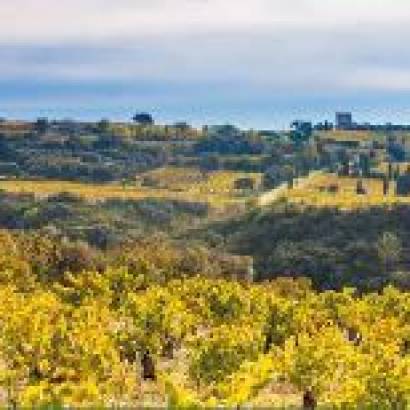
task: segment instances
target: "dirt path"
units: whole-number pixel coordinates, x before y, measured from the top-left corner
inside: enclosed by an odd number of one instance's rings
[[[262,194],[258,197],[258,206],[263,207],[267,206],[285,196],[289,189],[286,182],[281,184],[273,190],[266,192]],[[294,180],[295,184],[295,187],[299,188],[303,188],[312,178],[322,173],[322,171],[312,171],[309,175],[305,177],[297,178]]]

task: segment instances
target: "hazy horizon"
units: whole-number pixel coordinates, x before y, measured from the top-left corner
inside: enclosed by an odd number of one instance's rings
[[[221,114],[201,113],[196,117],[188,112],[182,112],[168,113],[155,110],[149,110],[157,124],[171,124],[181,121],[185,121],[196,128],[205,125],[212,125],[231,124],[246,129],[270,129],[274,130],[289,129],[292,120],[306,120],[315,123],[322,122],[326,120],[334,123],[336,110],[331,109],[318,111],[298,109],[286,111],[278,109],[276,110],[268,108],[257,113],[244,110],[236,113],[228,108]],[[8,119],[33,121],[41,117],[46,117],[50,120],[60,120],[67,119],[83,121],[97,121],[101,119],[107,119],[111,121],[131,121],[132,114],[138,110],[134,106],[116,107],[111,110],[83,107],[44,109],[33,111],[23,109],[6,111],[0,109],[0,116]],[[359,111],[352,109],[353,120],[358,123],[384,124],[389,122],[396,124],[410,124],[410,109],[403,111],[363,109]],[[339,111],[349,110],[349,107],[338,107]]]
[[[403,50],[403,40],[410,35],[410,8],[406,0],[374,0],[275,0],[256,0],[252,2],[241,0],[132,0],[90,0],[59,3],[49,0],[15,0],[0,4],[0,14],[3,18],[0,30],[0,116],[28,119],[44,116],[56,118],[98,119],[104,117],[121,120],[127,119],[136,111],[149,111],[160,122],[187,121],[196,126],[207,123],[233,123],[245,128],[286,128],[293,119],[334,121],[334,111],[351,110],[357,122],[410,123],[410,58]]]

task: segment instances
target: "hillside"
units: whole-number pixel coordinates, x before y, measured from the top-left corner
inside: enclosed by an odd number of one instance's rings
[[[95,203],[99,201],[112,200],[141,200],[145,199],[199,203],[214,209],[235,208],[235,205],[239,209],[245,205],[246,201],[257,194],[261,182],[262,174],[230,171],[220,171],[206,172],[193,168],[171,167],[163,167],[136,176],[135,180],[122,183],[118,182],[100,184],[59,180],[35,179],[12,179],[0,181],[0,190],[7,192],[20,194],[29,193],[40,199],[66,192]],[[251,187],[246,189],[237,188],[235,182],[242,179],[251,180]]]
[[[356,286],[362,289],[377,289],[390,282],[408,288],[410,284],[408,275],[409,263],[407,256],[410,239],[410,208],[406,205],[400,205],[389,208],[379,206],[355,209],[348,211],[333,207],[312,207],[289,204],[284,200],[263,209],[256,208],[244,215],[209,225],[189,233],[191,238],[200,238],[212,245],[218,237],[217,244],[234,253],[252,256],[254,260],[257,278],[264,279],[285,275],[292,276],[306,276],[312,279],[315,285],[321,289],[338,288],[345,286]]]
[[[0,183],[0,316],[0,407],[50,406],[99,407],[237,408],[245,406],[277,408],[348,407],[403,407],[410,401],[410,322],[410,259],[410,196],[395,194],[400,178],[407,179],[407,162],[384,161],[389,149],[361,147],[363,142],[371,145],[380,135],[353,133],[349,142],[346,133],[325,133],[322,140],[297,141],[296,135],[242,131],[227,125],[199,131],[189,128],[119,123],[55,124],[47,132],[26,124],[0,137],[0,170],[4,171]]]
[[[396,190],[395,182],[391,181],[388,186],[388,193],[385,195],[383,191],[383,180],[379,178],[346,177],[328,173],[316,174],[301,184],[297,184],[290,190],[286,190],[281,197],[286,199],[290,203],[308,207],[334,207],[343,210],[362,209],[379,206],[389,206],[403,204],[410,204],[410,197],[397,195]],[[359,182],[364,190],[360,193],[357,193],[357,188]]]

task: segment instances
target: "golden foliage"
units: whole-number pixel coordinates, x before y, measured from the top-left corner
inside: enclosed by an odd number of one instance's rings
[[[195,168],[164,167],[146,173],[136,178],[136,182],[125,185],[118,183],[96,184],[65,181],[37,180],[20,180],[0,181],[0,189],[14,193],[32,193],[41,198],[64,192],[74,194],[91,201],[100,201],[113,198],[124,199],[162,198],[176,200],[208,203],[212,206],[221,207],[240,203],[249,198],[249,193],[234,188],[234,182],[238,179],[248,177],[254,180],[257,186],[261,184],[262,174],[230,171],[216,171],[205,174]],[[149,179],[153,186],[143,185],[144,179]]]
[[[138,272],[144,265],[136,265],[134,272],[118,267],[99,272],[68,273],[52,286],[34,281],[30,289],[14,285],[16,277],[10,276],[0,284],[0,391],[5,399],[4,405],[33,406],[54,404],[77,406],[134,406],[150,403],[161,405],[194,407],[247,404],[270,406],[280,403],[298,405],[305,389],[312,389],[321,404],[337,406],[378,405],[388,408],[395,404],[403,407],[410,398],[410,295],[389,286],[383,292],[358,296],[353,289],[316,293],[303,281],[280,280],[262,284],[241,283],[202,276],[170,278],[160,281],[147,275],[142,288]],[[155,381],[145,381],[141,374],[141,354],[147,351],[152,355],[157,376]]]

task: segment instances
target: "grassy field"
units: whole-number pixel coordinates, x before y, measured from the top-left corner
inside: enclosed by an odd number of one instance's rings
[[[318,174],[309,179],[302,187],[295,186],[293,190],[286,190],[281,197],[284,197],[291,203],[307,206],[328,207],[338,207],[344,210],[363,208],[372,206],[387,205],[391,205],[401,203],[410,204],[410,197],[396,196],[394,183],[390,183],[390,191],[388,195],[383,196],[383,182],[378,179],[363,179],[363,184],[366,194],[360,196],[356,192],[356,185],[359,178],[342,177],[332,174]],[[337,192],[329,192],[329,187],[333,185],[337,188]]]
[[[220,171],[208,173],[203,173],[197,169],[191,168],[183,168],[165,167],[144,174],[131,183],[123,184],[119,183],[101,184],[95,184],[64,181],[40,180],[8,180],[0,181],[0,189],[8,192],[19,193],[32,193],[39,197],[45,197],[62,192],[67,192],[75,194],[89,200],[96,201],[113,198],[128,199],[161,198],[209,203],[212,207],[223,207],[241,203],[250,198],[254,193],[244,190],[234,189],[235,180],[245,177],[254,179],[256,187],[261,182],[262,174]]]

